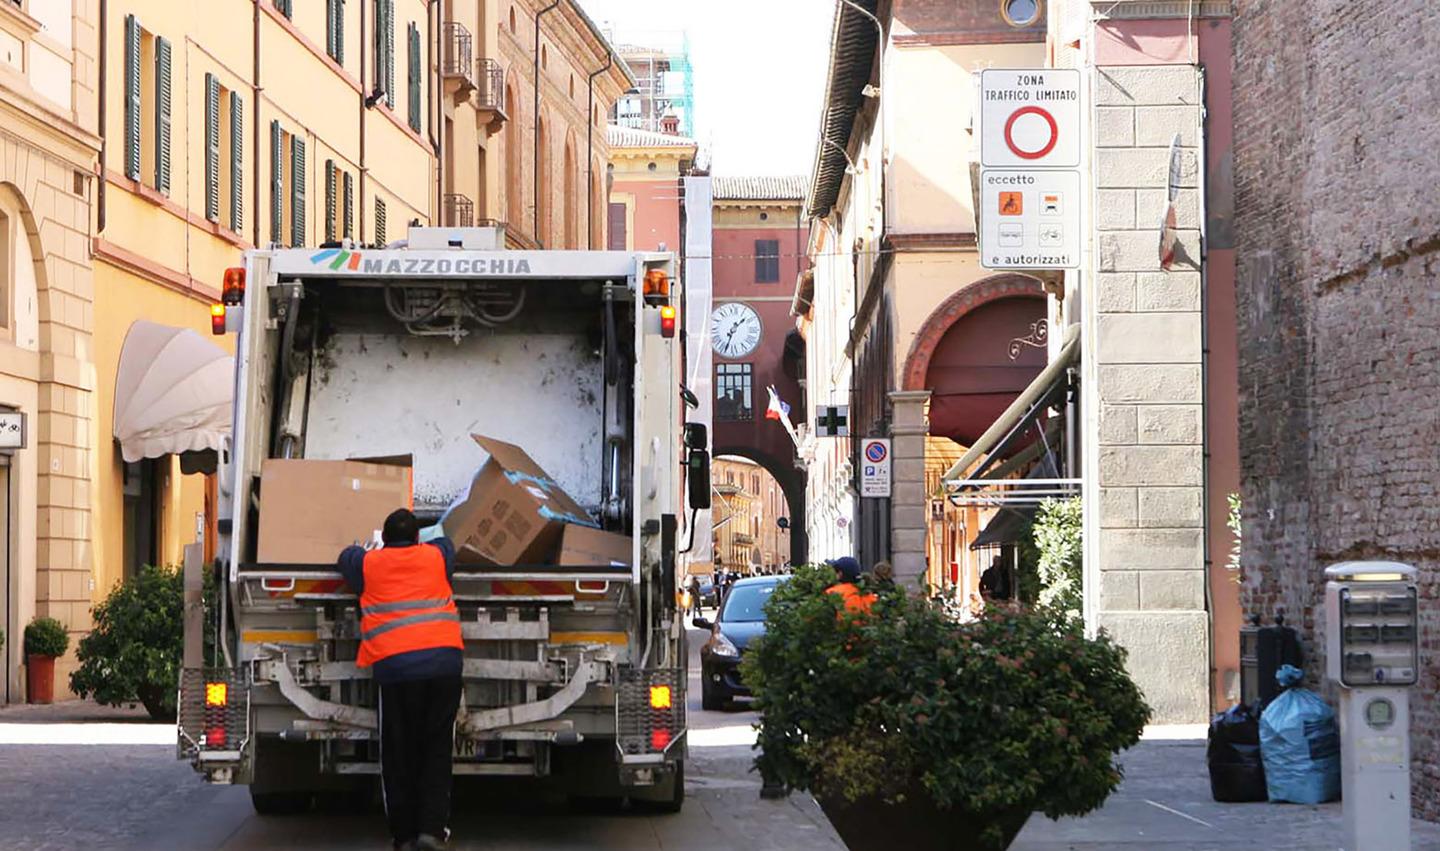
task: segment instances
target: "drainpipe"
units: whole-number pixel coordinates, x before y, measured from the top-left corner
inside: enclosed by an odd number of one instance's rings
[[[99,48],[98,65],[99,78],[97,87],[98,97],[98,115],[99,135],[101,140],[97,178],[96,205],[97,209],[96,230],[97,237],[106,229],[106,171],[108,134],[107,129],[106,87],[105,83],[107,70],[107,42],[108,0],[100,0]]]
[[[252,213],[252,244],[258,248],[265,246],[261,241],[262,229],[262,212],[266,209],[262,204],[263,195],[262,188],[269,185],[262,175],[262,153],[264,149],[260,104],[262,90],[260,73],[261,69],[261,15],[260,0],[256,0],[253,11],[252,34],[252,116],[253,154],[255,166],[253,170],[252,191],[253,196]]]
[[[610,70],[614,63],[614,53],[607,50],[605,65],[590,74],[587,82],[588,90],[586,116],[587,128],[587,168],[587,245],[590,250],[595,250],[594,240],[593,215],[595,210],[593,153],[594,119],[594,81],[600,75]]]
[[[429,118],[427,122],[429,139],[436,161],[436,212],[432,219],[431,225],[444,225],[445,164],[442,138],[437,140],[437,125],[443,112],[439,107],[435,92],[443,90],[439,81],[443,58],[443,26],[439,20],[443,12],[439,9],[437,0],[427,0],[427,26],[433,26],[432,52],[431,59],[434,69],[433,73],[427,74],[427,87],[429,91]]]
[[[540,239],[540,215],[541,205],[540,201],[542,188],[541,169],[540,109],[542,80],[541,75],[541,18],[561,5],[562,0],[553,0],[549,5],[537,11],[534,17],[535,38],[534,57],[534,166],[535,170],[534,191],[534,229],[533,236],[536,242],[543,250],[544,246]]]
[[[359,160],[357,170],[356,226],[353,237],[358,245],[364,245],[363,237],[365,217],[365,188],[367,172],[366,161],[366,127],[369,108],[368,99],[365,92],[369,82],[367,61],[368,51],[366,8],[371,4],[360,3],[360,35],[359,42],[360,68],[359,75],[361,91],[359,95],[358,124],[358,156]]]

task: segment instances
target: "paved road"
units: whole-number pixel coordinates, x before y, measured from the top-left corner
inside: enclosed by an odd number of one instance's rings
[[[186,765],[175,760],[172,735],[163,727],[135,722],[133,714],[120,712],[85,726],[22,723],[39,718],[31,707],[0,711],[0,849],[153,848],[180,849],[389,848],[382,817],[315,814],[296,817],[255,816],[244,788],[206,786]],[[699,705],[698,664],[692,663],[690,717],[692,733],[686,805],[678,816],[576,813],[559,801],[533,802],[507,794],[493,783],[470,782],[457,789],[454,845],[458,849],[747,849],[779,851],[844,848],[810,797],[797,794],[784,801],[760,801],[758,777],[749,771],[755,714],[742,708],[724,712],[704,712]],[[692,657],[704,634],[691,630]],[[56,709],[46,709],[45,720],[56,720]]]

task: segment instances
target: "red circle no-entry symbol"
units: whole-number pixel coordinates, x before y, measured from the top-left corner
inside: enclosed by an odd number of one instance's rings
[[[1009,149],[1018,157],[1028,160],[1042,159],[1054,149],[1058,141],[1058,125],[1051,113],[1039,106],[1027,106],[1013,112],[1005,124],[1004,139]],[[1017,120],[1028,115],[1038,116],[1048,124],[1048,137],[1044,145],[1038,149],[1031,150],[1023,148],[1016,142],[1013,133]]]

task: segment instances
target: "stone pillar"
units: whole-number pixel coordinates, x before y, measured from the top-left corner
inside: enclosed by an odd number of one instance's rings
[[[888,395],[892,406],[892,436],[893,478],[891,504],[891,561],[894,567],[896,581],[911,590],[917,590],[917,583],[923,582],[927,567],[927,543],[929,495],[926,491],[925,470],[926,440],[929,428],[928,414],[931,391],[894,391]]]
[[[1180,64],[1095,68],[1096,266],[1091,269],[1096,292],[1088,307],[1092,338],[1086,348],[1098,408],[1098,427],[1086,437],[1086,452],[1096,463],[1084,486],[1087,510],[1099,514],[1090,588],[1092,625],[1103,628],[1130,650],[1128,667],[1154,709],[1154,723],[1203,723],[1209,712],[1209,630],[1205,599],[1202,323],[1197,175],[1200,86],[1196,68]],[[1157,230],[1165,207],[1169,144],[1178,132],[1182,147],[1181,189],[1178,202],[1179,248],[1172,271],[1159,269]]]

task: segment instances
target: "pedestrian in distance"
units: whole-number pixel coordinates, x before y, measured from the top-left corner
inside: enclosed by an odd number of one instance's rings
[[[894,586],[894,572],[892,564],[887,561],[880,561],[875,564],[871,572],[871,578],[875,585],[880,588],[889,588]]]
[[[444,536],[425,544],[419,543],[419,521],[411,511],[399,508],[384,520],[381,549],[345,548],[336,563],[348,586],[360,596],[361,640],[357,666],[371,668],[379,690],[380,759],[386,816],[395,849],[414,851],[443,848],[449,836],[454,725],[463,686],[463,644],[458,611],[453,597],[454,545]]]
[[[1005,568],[1002,556],[995,556],[990,566],[982,573],[979,583],[979,588],[982,598],[986,602],[1003,601],[1011,598],[1010,585],[1008,572]]]
[[[697,617],[701,615],[701,609],[702,595],[699,577],[695,575],[691,575],[688,581],[687,587],[690,603],[690,614]]]

